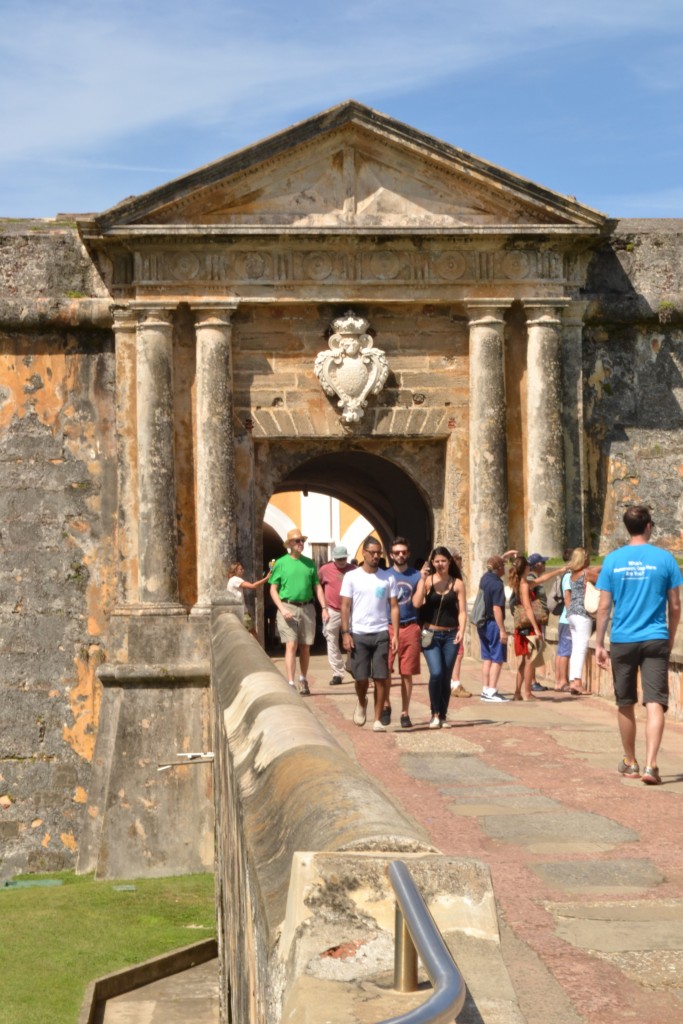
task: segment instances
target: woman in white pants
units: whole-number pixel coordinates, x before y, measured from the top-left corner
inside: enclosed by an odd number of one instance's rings
[[[569,564],[570,572],[570,589],[565,591],[564,595],[572,641],[572,647],[569,666],[569,692],[578,695],[583,694],[583,668],[590,638],[594,625],[594,620],[586,610],[584,604],[586,581],[595,583],[599,574],[599,567],[589,567],[589,556],[584,548],[576,547],[573,552]]]

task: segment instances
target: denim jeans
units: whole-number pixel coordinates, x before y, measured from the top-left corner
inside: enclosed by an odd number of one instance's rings
[[[440,719],[445,719],[447,713],[451,690],[450,686],[453,668],[460,645],[454,643],[456,629],[445,631],[435,630],[431,645],[423,651],[430,672],[429,683],[429,692],[431,711],[432,715],[438,715]]]

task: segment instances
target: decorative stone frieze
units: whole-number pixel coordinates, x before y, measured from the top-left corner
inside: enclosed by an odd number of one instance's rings
[[[389,369],[385,354],[382,350],[373,346],[372,336],[367,333],[369,322],[350,310],[332,323],[333,333],[329,339],[329,351],[321,351],[316,357],[314,370],[326,395],[338,397],[337,405],[343,410],[341,418],[345,424],[358,423],[363,417],[369,395],[379,394],[387,380]]]
[[[444,245],[437,242],[415,250],[411,245],[378,250],[374,245],[332,246],[325,248],[291,245],[283,250],[278,242],[270,246],[241,245],[189,247],[190,241],[181,248],[146,247],[135,251],[131,273],[130,262],[123,258],[112,260],[113,286],[183,286],[201,284],[295,284],[340,282],[401,283],[427,282],[437,286],[455,282],[499,281],[572,282],[576,272],[575,261],[556,248],[531,247],[523,249],[485,248],[475,245]]]

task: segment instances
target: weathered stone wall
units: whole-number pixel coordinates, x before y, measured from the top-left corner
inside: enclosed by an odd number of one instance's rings
[[[230,1009],[223,1019],[268,1023],[280,1020],[280,1005],[287,982],[287,971],[278,947],[287,907],[292,861],[298,850],[430,852],[434,850],[414,824],[402,814],[344,752],[284,683],[280,674],[232,614],[216,608],[212,620],[212,673],[218,862],[224,868],[217,879],[224,992],[228,994]]]
[[[67,867],[75,863],[98,723],[101,690],[94,674],[104,655],[115,584],[113,530],[116,511],[113,342],[110,331],[98,330],[97,315],[84,323],[77,310],[82,296],[97,294],[97,277],[73,228],[48,230],[38,222],[23,232],[0,236],[0,535],[3,557],[0,569],[0,714],[3,723],[0,753],[0,845],[3,851],[3,874],[14,867],[41,870]]]
[[[342,425],[336,399],[325,395],[313,370],[316,354],[326,348],[331,323],[347,307],[328,304],[292,306],[241,305],[235,314],[233,331],[235,412],[238,446],[238,489],[246,514],[238,516],[238,551],[245,552],[250,546],[248,504],[257,509],[257,521],[276,487],[296,465],[314,457],[347,448],[377,454],[403,468],[421,490],[433,516],[435,535],[467,552],[469,539],[467,472],[468,466],[468,332],[466,316],[453,314],[449,307],[401,304],[383,306],[354,303],[353,309],[368,320],[377,346],[386,353],[391,372],[383,392],[370,400],[362,422],[349,429]],[[261,564],[258,551],[254,553],[255,564]]]
[[[100,713],[101,688],[95,673],[100,663],[127,659],[126,638],[112,626],[118,556],[115,549],[116,467],[114,348],[108,291],[73,227],[66,223],[0,224],[0,458],[2,466],[0,533],[4,556],[0,574],[0,706],[4,720],[0,755],[0,838],[3,848],[2,871],[64,867],[75,863],[85,822],[98,812],[90,797],[91,766]],[[313,372],[313,357],[326,346],[326,331],[347,303],[242,303],[234,315],[233,338],[240,552],[251,543],[253,565],[259,562],[250,525],[252,508],[262,510],[272,488],[299,459],[349,446],[382,454],[404,468],[430,503],[437,534],[466,551],[473,528],[468,516],[468,324],[463,306],[412,304],[408,293],[401,303],[353,303],[367,318],[393,369],[386,390],[370,403],[365,419],[352,431],[342,429],[334,400],[324,396]],[[681,401],[683,397],[683,223],[620,221],[592,260],[588,277],[583,341],[585,468],[582,485],[587,538],[602,551],[622,543],[621,513],[627,503],[645,500],[653,505],[659,542],[683,550],[683,456]],[[175,385],[180,595],[188,607],[196,598],[196,540],[194,474],[194,325],[188,306],[179,307],[175,329]],[[526,371],[521,307],[514,306],[506,320],[507,428],[511,542],[524,535]]]
[[[637,501],[652,505],[657,526],[655,540],[679,552],[683,547],[683,289],[683,224],[679,221],[620,221],[590,267],[588,285],[590,296],[584,333],[584,392],[587,459],[589,537],[594,550],[607,551],[624,542],[625,535],[621,521],[625,507]]]

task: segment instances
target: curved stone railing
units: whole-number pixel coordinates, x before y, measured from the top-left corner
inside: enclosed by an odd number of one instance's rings
[[[214,724],[214,766],[218,871],[219,947],[226,974],[223,997],[230,998],[232,1021],[269,1022],[278,1020],[287,980],[286,960],[278,946],[285,926],[294,858],[298,851],[435,853],[420,829],[397,808],[325,730],[232,613],[218,606],[212,614],[212,681]]]

